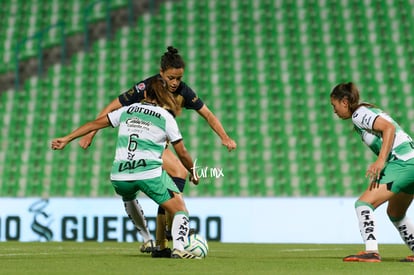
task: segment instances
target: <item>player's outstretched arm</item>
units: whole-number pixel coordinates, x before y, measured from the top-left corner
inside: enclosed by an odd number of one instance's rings
[[[97,118],[104,117],[110,112],[120,108],[122,105],[120,102],[118,98],[116,98],[103,109],[102,110],[98,115]],[[79,145],[84,149],[86,149],[91,145],[92,141],[98,130],[94,130],[87,134],[82,137],[79,141]]]
[[[180,160],[184,166],[190,173],[191,174],[190,179],[193,183],[197,185],[198,183],[198,179],[196,175],[195,174],[193,161],[186,148],[184,144],[183,140],[179,140],[179,141],[172,143],[175,151]]]
[[[219,120],[209,109],[206,105],[203,105],[203,107],[197,111],[208,123],[210,126],[216,133],[220,138],[223,145],[226,146],[229,151],[236,149],[237,145],[235,141],[229,137],[223,127],[221,122]]]
[[[54,150],[60,150],[62,149],[69,143],[73,140],[79,137],[89,133],[92,131],[96,131],[103,128],[107,127],[111,124],[110,123],[106,115],[102,117],[96,119],[96,120],[89,122],[85,124],[73,131],[69,134],[63,137],[53,139],[51,144],[51,148]]]

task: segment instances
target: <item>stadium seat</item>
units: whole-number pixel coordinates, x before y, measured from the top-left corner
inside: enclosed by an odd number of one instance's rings
[[[257,197],[356,196],[365,189],[364,175],[367,164],[373,157],[354,132],[351,123],[336,118],[329,101],[329,94],[333,86],[340,82],[354,81],[360,89],[363,100],[377,104],[391,113],[408,130],[414,126],[407,116],[412,105],[411,86],[414,69],[413,35],[410,28],[414,13],[406,1],[386,2],[347,0],[337,2],[323,1],[272,1],[268,0],[206,1],[187,0],[162,2],[158,11],[140,14],[135,26],[124,27],[116,32],[113,40],[102,39],[93,44],[88,52],[78,53],[65,65],[59,64],[50,68],[43,78],[30,79],[21,91],[8,91],[0,94],[0,112],[3,140],[9,140],[1,146],[0,163],[12,163],[11,169],[0,169],[1,180],[0,189],[2,196],[114,196],[108,176],[115,144],[116,130],[106,129],[99,132],[92,146],[86,152],[74,142],[68,149],[57,153],[45,149],[51,136],[65,133],[94,118],[106,104],[138,81],[158,72],[160,58],[168,45],[177,46],[186,61],[186,72],[184,79],[220,120],[227,132],[239,144],[236,151],[229,153],[203,118],[193,111],[185,110],[177,119],[189,151],[203,168],[221,168],[225,176],[218,178],[211,176],[202,179],[199,186],[186,185],[185,196],[252,196]],[[22,30],[25,35],[65,17],[68,33],[81,32],[83,27],[82,10],[86,3],[78,0],[59,5],[58,0],[36,6],[18,1],[5,1],[9,13],[0,13],[1,50],[4,62],[12,60],[14,47],[21,38],[16,29]],[[34,56],[38,50],[34,39],[23,46],[21,56]],[[92,20],[103,20],[106,12],[104,3],[93,7]],[[55,30],[46,37],[45,44],[53,45],[59,31]],[[111,7],[116,8],[127,4],[127,0],[110,1]],[[8,141],[23,139],[28,140],[24,148]],[[0,71],[8,71],[3,64]]]

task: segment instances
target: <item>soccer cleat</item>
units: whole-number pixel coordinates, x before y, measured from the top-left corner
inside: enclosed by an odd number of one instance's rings
[[[156,250],[156,248],[154,244],[154,241],[152,240],[150,240],[144,243],[140,246],[140,251],[143,253],[150,253]]]
[[[164,248],[166,249],[159,250],[157,249],[152,252],[151,255],[154,258],[171,258],[171,253],[172,253],[170,248]]]
[[[363,252],[365,251],[359,253],[355,255],[350,255],[344,258],[343,259],[344,262],[381,262],[381,258],[379,254],[378,253],[370,252]]]
[[[171,258],[180,259],[201,259],[203,258],[194,255],[186,251],[181,251],[177,249],[174,249],[171,254]]]
[[[403,262],[414,262],[414,255],[410,255],[408,256],[402,260],[400,261]]]

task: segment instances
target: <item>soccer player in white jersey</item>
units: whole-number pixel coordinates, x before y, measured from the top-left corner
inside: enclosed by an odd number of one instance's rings
[[[331,103],[335,112],[340,119],[352,119],[355,129],[365,143],[377,156],[375,162],[369,165],[366,172],[366,176],[369,180],[368,187],[355,203],[356,214],[359,222],[359,227],[366,249],[358,254],[345,257],[342,261],[351,262],[381,262],[378,246],[376,221],[373,210],[388,201],[387,215],[410,250],[414,253],[414,225],[406,215],[407,210],[413,200],[414,188],[414,144],[410,136],[388,115],[372,104],[359,102],[359,92],[356,86],[351,82],[349,83],[342,83],[335,86],[330,95]],[[414,255],[410,255],[401,261],[414,262]]]
[[[162,154],[165,149],[167,140],[171,142],[179,158],[188,171],[193,175],[193,162],[184,145],[180,131],[174,118],[170,112],[175,113],[178,109],[175,99],[167,90],[165,81],[161,78],[153,78],[147,85],[145,98],[143,102],[123,107],[85,124],[64,137],[53,139],[51,146],[53,150],[61,150],[71,141],[92,131],[110,126],[119,128],[116,150],[111,172],[111,181],[116,193],[121,196],[127,213],[144,239],[144,245],[140,247],[142,252],[148,248],[149,252],[153,251],[153,242],[147,227],[143,211],[136,198],[139,191],[143,192],[158,204],[174,215],[172,229],[173,249],[171,257],[176,258],[194,259],[199,258],[183,249],[188,242],[189,224],[188,212],[179,190],[172,180],[162,168]],[[198,184],[197,179],[193,176],[193,183]]]
[[[205,119],[211,128],[220,138],[223,145],[227,147],[229,151],[236,149],[237,145],[235,141],[229,137],[220,121],[194,91],[192,88],[182,81],[184,76],[185,67],[185,63],[182,57],[176,48],[169,46],[161,58],[159,73],[137,83],[132,87],[120,95],[111,102],[99,113],[98,117],[124,106],[139,102],[144,98],[144,91],[148,82],[153,78],[162,77],[167,84],[168,91],[176,98],[177,107],[194,110]],[[153,250],[152,257],[170,257],[171,251],[168,245],[168,237],[165,230],[170,231],[170,215],[166,215],[165,210],[159,206],[156,222],[157,223],[156,234],[157,250]],[[163,167],[171,177],[181,192],[183,192],[188,174],[185,168],[170,149],[167,147],[162,156],[163,162]],[[80,146],[85,149],[90,146],[97,131],[94,131],[82,137],[79,141]],[[175,114],[178,116],[180,111]]]

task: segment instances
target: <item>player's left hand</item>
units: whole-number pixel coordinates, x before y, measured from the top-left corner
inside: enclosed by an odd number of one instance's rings
[[[199,181],[199,178],[192,174],[190,174],[189,179],[192,183],[193,181],[193,184],[198,185]]]
[[[232,151],[232,150],[236,149],[237,145],[235,141],[234,140],[230,138],[227,138],[222,140],[222,144],[227,147],[228,151]]]

